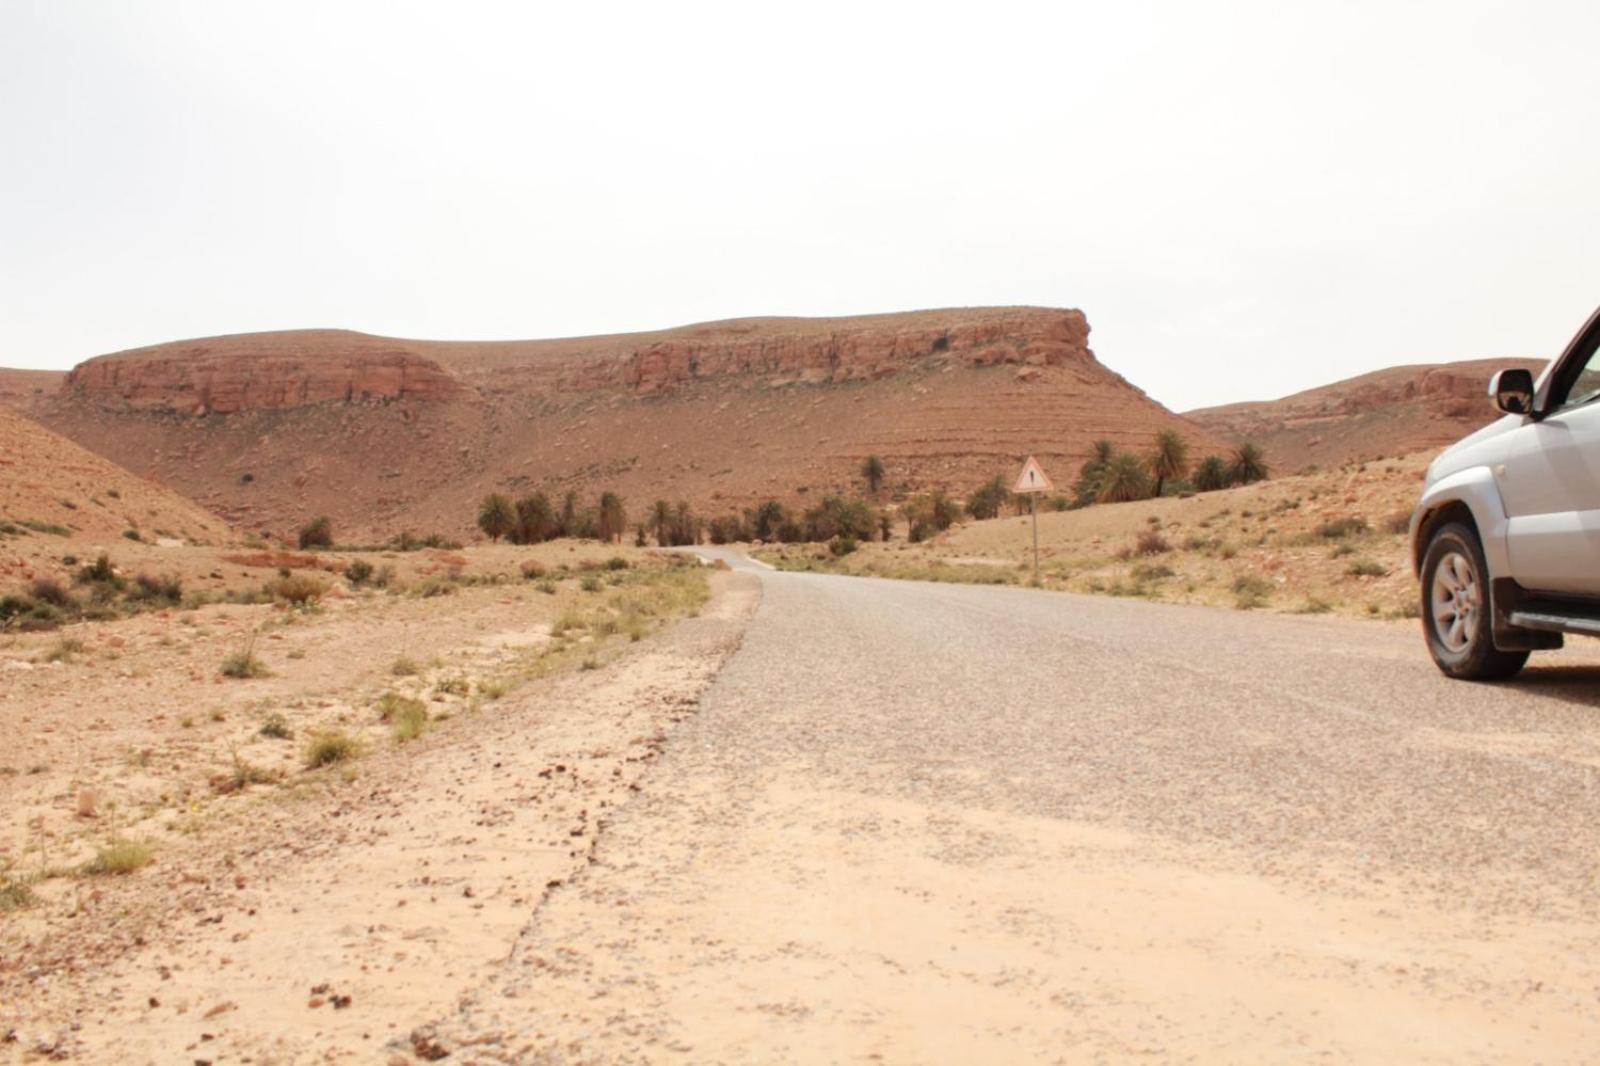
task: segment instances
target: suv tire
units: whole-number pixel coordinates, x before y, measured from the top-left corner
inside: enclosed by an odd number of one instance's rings
[[[1446,676],[1466,680],[1501,680],[1514,676],[1527,662],[1529,651],[1505,652],[1494,647],[1488,571],[1479,538],[1470,526],[1455,522],[1442,525],[1430,539],[1421,570],[1421,619],[1431,657]]]

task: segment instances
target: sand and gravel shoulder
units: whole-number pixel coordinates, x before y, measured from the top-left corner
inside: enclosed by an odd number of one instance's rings
[[[550,565],[552,580],[464,581],[440,596],[356,594],[303,614],[262,606],[217,605],[181,617],[152,614],[82,630],[85,650],[65,660],[41,662],[60,634],[14,636],[0,651],[5,680],[0,705],[21,742],[1,758],[0,793],[13,811],[0,842],[5,881],[28,899],[0,917],[0,1058],[146,1062],[347,1060],[410,1052],[410,1029],[447,1009],[510,944],[549,891],[584,865],[609,812],[629,799],[670,733],[734,647],[759,594],[753,578],[626,552],[628,569]],[[245,680],[218,677],[217,661],[252,634],[269,675]],[[95,861],[117,840],[146,846],[152,861],[125,876],[94,872]],[[321,767],[307,765],[313,740],[333,731],[353,741],[354,757]],[[412,738],[381,717],[386,694],[418,704],[424,727]],[[514,562],[508,551],[473,553],[470,568],[491,570]]]

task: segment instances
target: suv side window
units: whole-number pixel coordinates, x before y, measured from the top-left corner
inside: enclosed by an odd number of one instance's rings
[[[1575,378],[1562,408],[1571,408],[1585,405],[1596,399],[1600,399],[1600,350],[1591,354],[1587,362]]]
[[[1586,405],[1600,398],[1600,330],[1591,329],[1590,333],[1581,344],[1589,350],[1584,353],[1581,346],[1559,371],[1549,397],[1549,409],[1552,413]]]

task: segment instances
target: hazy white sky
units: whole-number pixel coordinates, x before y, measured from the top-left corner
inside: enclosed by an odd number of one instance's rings
[[[316,325],[434,338],[520,338],[622,331],[757,314],[829,315],[965,305],[1030,303],[1084,308],[1100,359],[1173,408],[1272,396],[1385,365],[1511,354],[1553,355],[1600,298],[1600,3],[1298,3],[620,4],[0,0],[0,366],[65,367],[96,353],[181,337]]]

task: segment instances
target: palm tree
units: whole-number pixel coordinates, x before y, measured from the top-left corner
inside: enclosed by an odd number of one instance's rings
[[[788,516],[784,507],[777,500],[768,500],[756,510],[752,532],[755,538],[765,541],[770,541],[776,536],[778,529],[788,521]]]
[[[1073,492],[1081,506],[1098,500],[1106,470],[1116,452],[1114,443],[1106,439],[1099,439],[1092,444],[1090,457],[1080,466],[1080,475]]]
[[[1150,472],[1156,479],[1154,495],[1160,497],[1166,481],[1180,479],[1188,470],[1188,446],[1181,434],[1172,429],[1166,429],[1157,434],[1154,450],[1149,460]]]
[[[670,526],[672,521],[672,509],[670,504],[663,499],[658,499],[654,504],[652,510],[652,518],[657,546],[667,546]]]
[[[1220,456],[1211,455],[1204,458],[1195,468],[1193,474],[1193,487],[1200,492],[1215,491],[1227,487],[1229,480],[1228,466]]]
[[[560,524],[560,532],[562,536],[574,536],[577,532],[578,521],[577,508],[578,497],[576,491],[568,490],[564,496]]]
[[[515,527],[517,522],[516,512],[508,498],[501,494],[495,493],[484,498],[480,506],[477,525],[495,542]]]
[[[866,480],[868,489],[870,495],[876,496],[880,488],[885,475],[884,467],[881,458],[874,454],[866,457],[861,468],[861,476]]]
[[[1268,478],[1269,470],[1261,450],[1252,442],[1245,442],[1235,449],[1229,469],[1229,480],[1235,484],[1246,484]]]
[[[596,525],[597,536],[602,540],[608,542],[620,539],[626,528],[626,517],[622,499],[614,492],[608,491],[601,494]]]
[[[1136,455],[1130,452],[1118,452],[1109,461],[1101,478],[1098,501],[1103,503],[1122,502],[1148,498],[1150,494],[1150,485],[1144,462]]]
[[[671,523],[672,527],[672,538],[675,545],[685,545],[695,543],[694,521],[689,504],[685,501],[679,501]]]
[[[515,506],[516,522],[512,538],[524,544],[538,543],[548,539],[554,531],[555,517],[549,499],[542,491],[519,499]]]
[[[1011,495],[1003,476],[997,474],[992,480],[984,484],[969,497],[966,510],[974,518],[982,520],[998,517],[1004,505]]]

